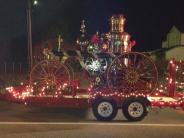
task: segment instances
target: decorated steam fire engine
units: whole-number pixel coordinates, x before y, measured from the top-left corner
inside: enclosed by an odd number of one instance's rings
[[[141,120],[148,114],[148,108],[152,105],[156,106],[157,103],[162,106],[167,105],[160,103],[164,101],[157,97],[159,92],[154,95],[156,90],[158,75],[156,66],[150,58],[144,54],[136,52],[131,52],[132,47],[135,45],[135,41],[131,39],[131,36],[124,30],[125,20],[124,15],[115,15],[111,17],[110,23],[111,27],[110,32],[103,34],[99,34],[99,32],[93,35],[89,41],[86,31],[85,21],[83,19],[81,26],[81,35],[77,40],[78,48],[73,51],[64,51],[62,48],[62,38],[59,36],[57,48],[54,49],[44,48],[43,53],[46,59],[38,63],[33,67],[30,73],[30,78],[29,85],[24,85],[19,88],[8,88],[9,92],[15,97],[22,100],[25,104],[32,104],[42,106],[49,106],[71,108],[85,108],[92,107],[93,113],[97,120],[101,120],[106,121],[114,119],[117,113],[118,109],[122,109],[123,114],[128,120],[133,121]],[[171,74],[169,82],[172,85],[169,85],[171,93],[175,92],[173,82],[176,74]],[[178,105],[182,103],[180,98]]]

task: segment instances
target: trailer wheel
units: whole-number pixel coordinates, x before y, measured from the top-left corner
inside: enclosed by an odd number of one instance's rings
[[[140,121],[148,114],[147,107],[146,103],[143,101],[139,99],[135,98],[129,98],[131,99],[127,99],[123,104],[122,109],[124,115],[128,121]]]
[[[118,110],[116,102],[110,99],[100,99],[96,101],[95,101],[92,106],[92,109],[93,113],[97,120],[102,121],[110,121],[114,119],[116,117]]]

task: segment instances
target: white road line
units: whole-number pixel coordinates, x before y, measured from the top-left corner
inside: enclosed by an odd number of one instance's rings
[[[89,125],[104,126],[138,126],[153,127],[184,127],[184,124],[152,124],[148,123],[150,124],[146,123],[115,123],[111,122],[107,123],[103,122],[105,123],[101,122],[0,122],[0,125]]]

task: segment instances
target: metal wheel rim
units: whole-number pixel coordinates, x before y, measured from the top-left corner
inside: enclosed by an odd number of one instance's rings
[[[103,117],[110,117],[108,116],[112,115],[113,111],[113,106],[108,102],[101,102],[98,106],[97,110],[98,110],[99,115]]]
[[[43,91],[46,90],[49,85],[48,91],[52,90],[56,90],[55,91],[54,93],[45,94],[48,95],[53,95],[57,94],[57,90],[61,88],[64,84],[67,84],[69,86],[71,82],[71,76],[69,71],[67,67],[60,62],[59,61],[51,60],[44,60],[34,66],[30,73],[30,85],[37,90],[33,92],[35,96],[36,95],[42,95],[45,93],[41,91]],[[48,76],[51,76],[51,78],[49,79],[48,80]],[[52,84],[47,84],[49,83],[48,81],[52,82],[50,83]],[[61,71],[63,72],[60,72]],[[62,76],[63,75],[65,76]]]
[[[142,93],[149,94],[154,91],[157,85],[158,76],[158,72],[156,66],[150,58],[143,54],[136,52],[130,52],[121,55],[115,58],[110,65],[107,71],[107,80],[108,86],[111,92],[122,92],[127,94],[132,92],[135,93]],[[139,71],[136,73],[141,72],[137,78],[136,79],[138,80],[136,86],[135,86],[131,84],[123,83],[125,82],[122,78],[122,83],[120,87],[118,88],[113,85],[112,80],[116,77],[113,77],[117,74],[113,75],[111,75],[114,71],[116,67],[115,65],[117,65],[121,66],[121,64],[118,64],[116,63],[117,61],[121,63],[123,62],[120,60],[119,59],[127,57],[132,57],[130,56],[134,56],[137,58],[138,55],[140,59],[137,61],[141,63],[139,64],[145,64],[145,65],[147,64],[141,61],[144,60],[149,63],[148,69],[149,68],[151,68],[151,70],[150,72],[147,68],[146,72],[142,72],[140,71],[141,67],[139,67]],[[126,71],[129,71],[129,67],[127,67],[124,65],[123,64],[122,70],[126,70],[123,73],[125,79],[126,73]],[[136,71],[138,67],[134,66],[134,64],[133,63],[133,67],[130,68],[135,75],[134,68],[136,69],[135,72]],[[146,76],[149,81],[149,82],[146,81],[141,78],[145,77]],[[140,86],[141,84],[141,87],[138,87],[138,82]],[[134,61],[135,60],[131,61],[134,62]],[[130,61],[132,60],[131,58]]]
[[[142,116],[142,115],[144,112],[144,108],[142,104],[138,102],[135,102],[131,103],[128,107],[128,111],[129,115],[135,118]]]

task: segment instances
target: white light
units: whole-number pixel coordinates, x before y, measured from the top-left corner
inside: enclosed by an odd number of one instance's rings
[[[93,61],[92,62],[89,66],[88,64],[88,67],[89,69],[95,71],[99,71],[101,66],[100,62],[97,60]]]
[[[36,5],[38,4],[38,1],[36,0],[34,0],[33,4]]]
[[[128,64],[128,58],[125,58],[124,61],[125,66],[126,65],[127,68]]]

